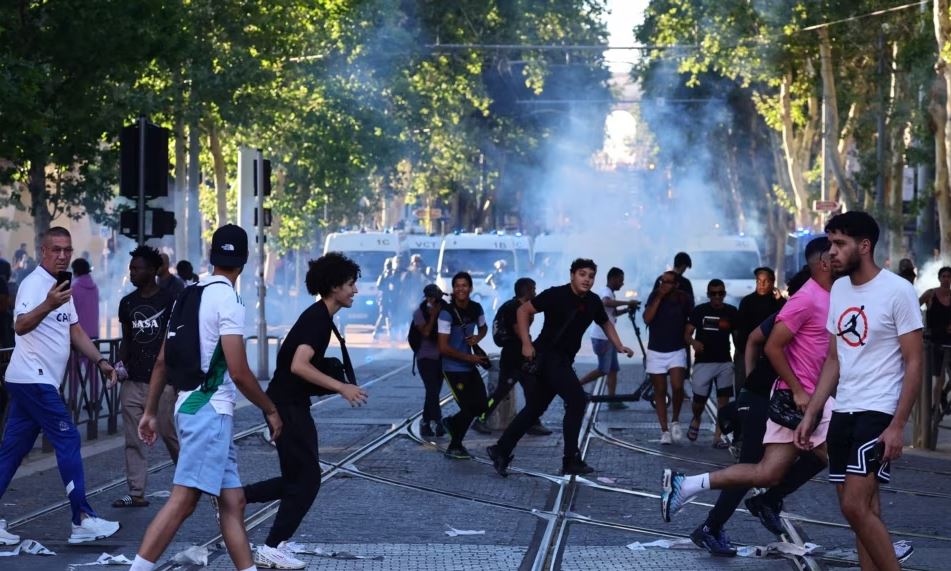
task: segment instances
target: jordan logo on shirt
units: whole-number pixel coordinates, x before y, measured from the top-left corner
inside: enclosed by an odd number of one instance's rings
[[[840,314],[837,323],[838,336],[849,346],[854,348],[864,346],[868,335],[868,319],[863,306],[859,307],[850,307]]]

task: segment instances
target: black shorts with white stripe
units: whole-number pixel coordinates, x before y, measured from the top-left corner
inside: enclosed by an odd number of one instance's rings
[[[833,483],[843,483],[847,474],[862,476],[874,474],[879,482],[886,483],[890,481],[890,462],[880,462],[876,456],[876,446],[880,437],[894,416],[876,411],[861,411],[859,412],[833,412],[828,430],[827,441],[829,460],[829,481]]]

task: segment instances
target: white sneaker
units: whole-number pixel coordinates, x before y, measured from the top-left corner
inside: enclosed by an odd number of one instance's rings
[[[72,532],[68,540],[68,544],[75,544],[93,541],[106,538],[115,534],[121,527],[118,522],[110,521],[97,517],[89,517],[84,518],[80,525],[72,524]]]
[[[663,431],[661,435],[660,442],[663,445],[668,445],[672,444],[672,440],[671,435],[669,431]]]
[[[11,533],[6,530],[7,526],[6,520],[0,519],[0,545],[6,546],[15,545],[20,542],[20,536]]]
[[[286,548],[286,543],[282,542],[276,549],[265,545],[258,546],[255,550],[254,557],[254,563],[258,568],[281,569],[305,569],[306,563],[298,559]]]
[[[679,443],[683,440],[683,431],[680,422],[672,422],[670,426],[670,432],[674,442]]]

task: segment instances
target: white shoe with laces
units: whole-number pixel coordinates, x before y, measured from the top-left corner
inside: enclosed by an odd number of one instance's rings
[[[672,422],[670,426],[670,433],[674,442],[679,444],[683,438],[683,431],[680,422]]]
[[[7,531],[7,524],[6,520],[0,519],[0,545],[6,546],[17,545],[20,541],[20,536],[11,533]]]
[[[671,435],[669,431],[663,431],[661,435],[660,442],[663,445],[668,445],[672,444],[672,440]]]
[[[75,544],[93,541],[106,538],[112,536],[120,529],[121,525],[117,522],[105,520],[101,518],[89,516],[82,520],[80,525],[72,524],[72,532],[68,540],[68,544]]]
[[[274,548],[264,545],[260,545],[255,549],[254,558],[254,563],[258,568],[281,569],[304,569],[306,564],[294,556],[286,546],[286,542],[282,542],[278,547]]]

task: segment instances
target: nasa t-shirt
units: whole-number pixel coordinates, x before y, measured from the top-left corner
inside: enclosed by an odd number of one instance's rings
[[[124,364],[129,374],[129,381],[149,383],[153,367],[162,344],[173,301],[172,292],[167,289],[159,289],[152,297],[143,297],[137,290],[122,298],[119,305],[118,316],[123,332],[123,343],[127,343],[127,359]]]
[[[904,374],[904,362],[900,351],[899,336],[923,328],[920,309],[914,288],[908,281],[887,270],[881,270],[874,279],[855,287],[847,276],[835,281],[831,291],[827,330],[835,336],[840,369],[835,411],[843,412],[876,411],[892,415],[896,410]]]
[[[48,384],[58,388],[63,380],[69,356],[71,343],[70,326],[79,322],[72,298],[68,302],[48,313],[33,330],[23,335],[16,335],[16,344],[5,375],[5,382],[30,384],[35,383]],[[56,278],[40,265],[22,280],[19,285],[14,308],[14,320],[36,308],[44,302],[50,289],[56,284]]]

